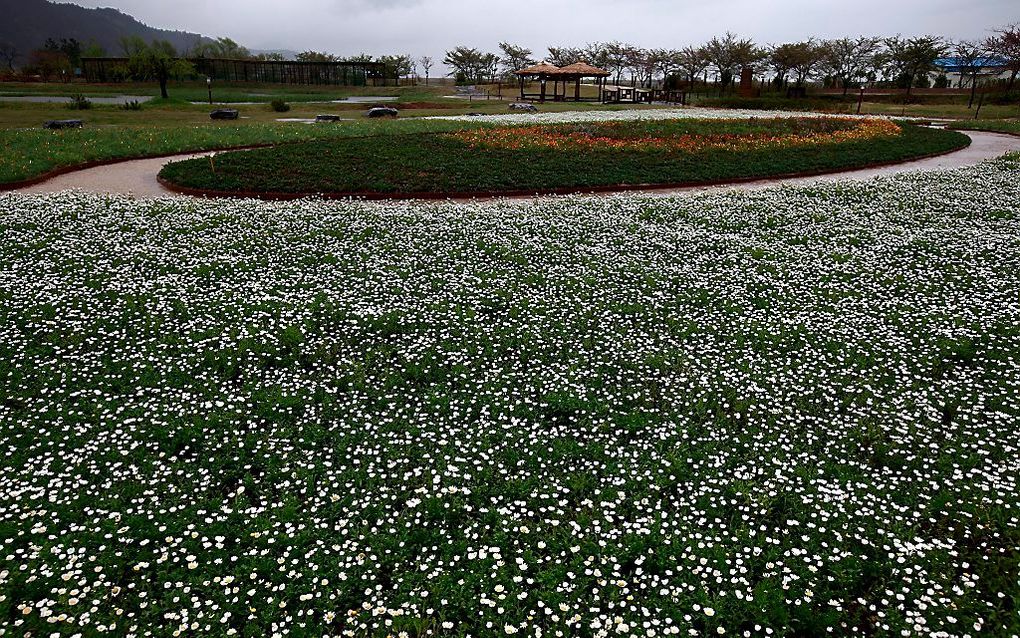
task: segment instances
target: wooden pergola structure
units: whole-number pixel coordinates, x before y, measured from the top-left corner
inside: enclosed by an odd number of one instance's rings
[[[399,83],[394,73],[384,63],[338,61],[326,62],[276,61],[199,58],[186,58],[194,66],[197,74],[221,81],[293,84],[308,85],[373,86],[386,85],[389,80]],[[128,58],[104,58],[82,57],[83,76],[90,82],[112,82],[123,76],[129,62]]]
[[[562,67],[544,62],[515,72],[519,79],[520,87],[520,99],[543,102],[549,99],[553,101],[601,101],[603,87],[611,72],[580,62]],[[598,98],[582,98],[581,93],[581,82],[583,78],[593,78],[598,89]],[[527,80],[539,82],[539,93],[526,93]],[[551,97],[547,92],[549,79],[553,82]],[[572,85],[572,95],[567,92]]]

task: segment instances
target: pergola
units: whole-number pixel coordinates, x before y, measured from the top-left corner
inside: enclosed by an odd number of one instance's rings
[[[608,71],[594,67],[584,62],[579,62],[563,67],[559,67],[542,61],[542,63],[523,69],[516,72],[520,82],[520,99],[544,102],[548,99],[555,101],[597,101],[601,99],[602,89],[605,79],[611,75]],[[594,78],[599,91],[599,98],[582,98],[580,91],[582,78]],[[526,79],[537,80],[540,86],[540,93],[526,93]],[[553,82],[551,99],[547,92],[548,82],[551,78]],[[568,95],[568,87],[572,84],[574,89],[572,96]]]

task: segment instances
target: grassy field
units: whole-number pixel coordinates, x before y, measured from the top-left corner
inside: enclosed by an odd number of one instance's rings
[[[267,103],[274,99],[280,99],[291,102],[325,101],[354,96],[397,96],[401,102],[428,101],[454,92],[453,87],[440,85],[358,87],[352,86],[318,85],[297,85],[214,82],[212,87],[214,102],[256,102]],[[114,96],[125,95],[158,97],[161,93],[158,84],[150,82],[110,83],[59,83],[3,82],[0,86],[0,96],[65,96],[79,93],[89,96]],[[197,82],[175,82],[170,84],[169,91],[171,99],[181,103],[204,102],[208,99],[208,88],[205,81]]]
[[[1005,120],[987,121],[983,120],[977,121],[961,121],[950,124],[950,128],[960,130],[978,130],[1008,133],[1020,135],[1020,119],[1014,119],[1012,120]]]
[[[1020,164],[1016,158],[956,171],[712,196],[573,198],[462,204],[162,199],[147,201],[69,193],[40,197],[0,195],[0,628],[9,636],[443,636],[980,636],[1011,636],[1020,632],[1020,305]]]
[[[380,136],[392,134],[462,129],[466,124],[446,121],[406,120],[391,122],[363,120],[315,125],[272,123],[254,124],[208,123],[172,126],[137,126],[91,127],[61,131],[51,131],[40,129],[16,129],[0,130],[0,144],[5,149],[0,158],[0,184],[16,182],[40,176],[60,167],[81,165],[90,162],[264,144],[273,144],[321,139],[335,139],[352,136]]]
[[[789,145],[761,141],[764,136],[790,136],[834,129],[853,132],[863,125],[860,120],[787,118],[772,120],[682,120],[655,122],[582,123],[535,128],[536,144],[519,147],[520,140],[528,137],[527,129],[508,127],[488,130],[500,143],[477,144],[475,138],[442,134],[347,138],[217,156],[214,166],[207,160],[170,163],[159,176],[179,186],[218,191],[299,193],[368,192],[402,194],[442,194],[500,192],[639,184],[703,183],[722,180],[837,169],[898,160],[952,150],[967,145],[967,137],[957,133],[905,126],[874,138],[850,137],[837,143],[808,143]],[[567,141],[554,147],[545,146],[549,135],[562,135]],[[587,143],[573,143],[571,135]]]

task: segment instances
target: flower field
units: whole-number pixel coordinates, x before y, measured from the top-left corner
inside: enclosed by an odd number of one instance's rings
[[[1020,632],[1020,161],[1014,158],[950,172],[696,197],[580,197],[468,204],[164,199],[147,201],[73,194],[0,199],[0,636],[847,636],[1010,636]]]
[[[608,121],[582,124],[488,127],[461,130],[447,135],[465,142],[472,148],[491,149],[513,149],[548,148],[571,151],[596,149],[651,150],[687,153],[717,150],[780,149],[897,137],[902,133],[901,127],[891,121],[880,119],[827,118],[789,118],[688,121]],[[683,123],[697,123],[688,131]]]
[[[521,113],[473,116],[466,115],[446,116],[433,116],[427,119],[485,123],[500,125],[555,124],[586,122],[621,121],[643,121],[650,122],[663,120],[694,119],[700,120],[715,119],[729,120],[734,118],[755,119],[800,118],[808,117],[812,118],[863,119],[881,118],[885,116],[868,115],[864,116],[815,112],[782,110],[743,110],[728,108],[683,107],[677,108],[631,109]],[[895,119],[908,121],[922,118],[898,117]]]

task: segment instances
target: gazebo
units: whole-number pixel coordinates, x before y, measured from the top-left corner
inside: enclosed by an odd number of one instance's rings
[[[523,69],[514,73],[519,77],[520,87],[520,99],[544,102],[551,97],[547,93],[547,86],[548,80],[552,79],[553,83],[551,99],[555,101],[582,101],[586,99],[596,101],[601,98],[602,87],[606,77],[610,76],[609,72],[581,62],[562,67],[558,67],[545,62]],[[595,78],[599,91],[599,98],[582,98],[580,92],[581,78]],[[539,93],[526,93],[526,85],[528,80],[538,80],[540,87]],[[573,83],[574,89],[572,97],[567,94],[568,83]]]

